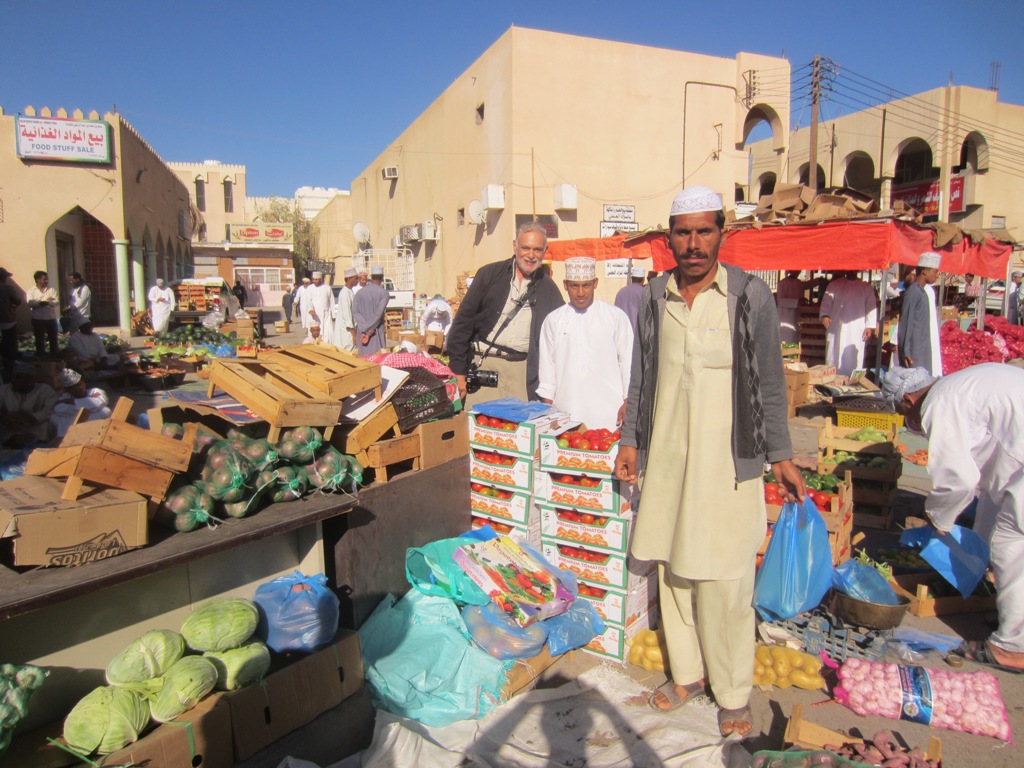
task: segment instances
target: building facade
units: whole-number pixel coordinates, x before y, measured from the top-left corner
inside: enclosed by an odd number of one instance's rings
[[[995,91],[963,86],[946,86],[890,102],[819,124],[817,155],[818,187],[848,187],[872,196],[884,210],[901,199],[923,214],[926,221],[945,221],[967,229],[1007,229],[1020,241],[1024,235],[1020,225],[1024,222],[1024,179],[1016,156],[1024,147],[1018,135],[1024,120],[1024,107],[999,102]],[[810,128],[803,128],[791,134],[789,153],[779,156],[767,140],[751,144],[751,199],[771,192],[776,182],[808,183]]]
[[[31,287],[35,270],[45,270],[63,298],[69,294],[68,274],[79,271],[93,292],[92,313],[96,325],[118,327],[123,335],[130,335],[132,312],[146,308],[146,290],[159,277],[170,280],[190,273],[192,261],[191,240],[193,222],[187,190],[152,148],[119,113],[83,113],[27,107],[21,115],[0,113],[0,264],[10,271],[21,288]],[[27,325],[27,307],[20,308]]]
[[[285,287],[294,284],[296,275],[293,254],[293,223],[267,218],[266,213],[277,201],[272,198],[249,198],[247,194],[245,166],[209,160],[199,163],[173,162],[168,165],[186,187],[198,215],[198,222],[192,243],[196,277],[223,277],[230,286],[240,279],[248,294],[247,305],[251,307],[280,306]],[[285,201],[290,212],[292,201]]]
[[[728,203],[745,193],[748,176],[746,140],[755,124],[768,122],[775,152],[785,154],[789,122],[789,63],[784,59],[744,53],[730,59],[512,27],[460,76],[350,184],[355,227],[368,235],[358,249],[398,249],[412,263],[417,293],[453,295],[458,274],[509,256],[518,225],[535,217],[553,238],[590,238],[620,230],[640,230],[666,226],[672,198],[685,185],[702,184],[718,190]],[[609,299],[625,280],[601,280],[599,296]],[[769,74],[774,87],[762,93],[756,83]],[[552,273],[561,280],[559,264]]]

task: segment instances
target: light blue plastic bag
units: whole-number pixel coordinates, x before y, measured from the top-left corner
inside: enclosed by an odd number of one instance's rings
[[[547,644],[550,655],[556,656],[587,644],[596,636],[605,632],[605,623],[593,605],[588,600],[574,600],[568,611],[562,614],[548,618],[540,623],[546,625],[548,636]]]
[[[337,633],[339,622],[339,600],[327,586],[327,578],[323,573],[307,576],[296,570],[292,574],[279,577],[258,587],[253,599],[259,610],[259,622],[256,633],[271,650],[280,653],[291,651],[312,652],[329,644]]]
[[[467,537],[461,536],[453,538],[435,541],[421,547],[409,548],[406,555],[406,577],[415,589],[426,594],[450,598],[465,604],[484,605],[491,601],[489,597],[452,558],[453,553],[460,547],[475,540],[475,536]]]
[[[785,620],[819,605],[832,583],[832,555],[826,524],[813,501],[808,496],[802,506],[792,501],[784,504],[755,582],[754,603],[760,614],[768,620]]]
[[[833,571],[832,586],[838,591],[850,597],[875,604],[895,606],[899,604],[899,599],[892,588],[881,574],[876,569],[855,560],[848,560]]]
[[[501,418],[516,422],[526,421],[546,413],[552,409],[551,405],[535,401],[525,402],[516,398],[502,398],[480,403],[473,403],[472,411],[484,414],[490,417]]]
[[[989,564],[989,548],[985,541],[972,530],[956,525],[946,535],[940,535],[930,527],[923,527],[905,530],[900,537],[900,543],[921,548],[921,556],[941,575],[965,597],[970,596],[975,591]]]

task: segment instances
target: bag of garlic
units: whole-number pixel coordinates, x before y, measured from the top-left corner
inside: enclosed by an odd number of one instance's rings
[[[1008,742],[1012,741],[1011,729],[996,677],[988,672],[952,672],[928,668],[854,659],[847,659],[839,670],[840,685],[834,691],[835,698],[860,715],[880,715],[947,729],[994,737]]]

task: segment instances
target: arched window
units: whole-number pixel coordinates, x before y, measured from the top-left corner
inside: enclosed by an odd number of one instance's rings
[[[233,213],[233,183],[231,179],[225,179],[223,183],[224,189],[224,209],[225,213]]]
[[[201,177],[197,177],[195,180],[195,196],[197,209],[201,212],[205,212],[206,210],[205,190],[206,184],[205,180]]]

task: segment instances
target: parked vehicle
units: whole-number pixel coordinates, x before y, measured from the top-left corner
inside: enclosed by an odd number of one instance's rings
[[[188,323],[201,323],[212,312],[220,314],[223,322],[233,318],[241,309],[239,301],[233,294],[230,287],[223,278],[193,278],[180,280],[170,284],[176,299],[175,309],[171,315],[171,326]]]
[[[1002,315],[1004,310],[1004,303],[1006,290],[1004,281],[998,280],[990,283],[986,294],[985,305],[985,313]]]

